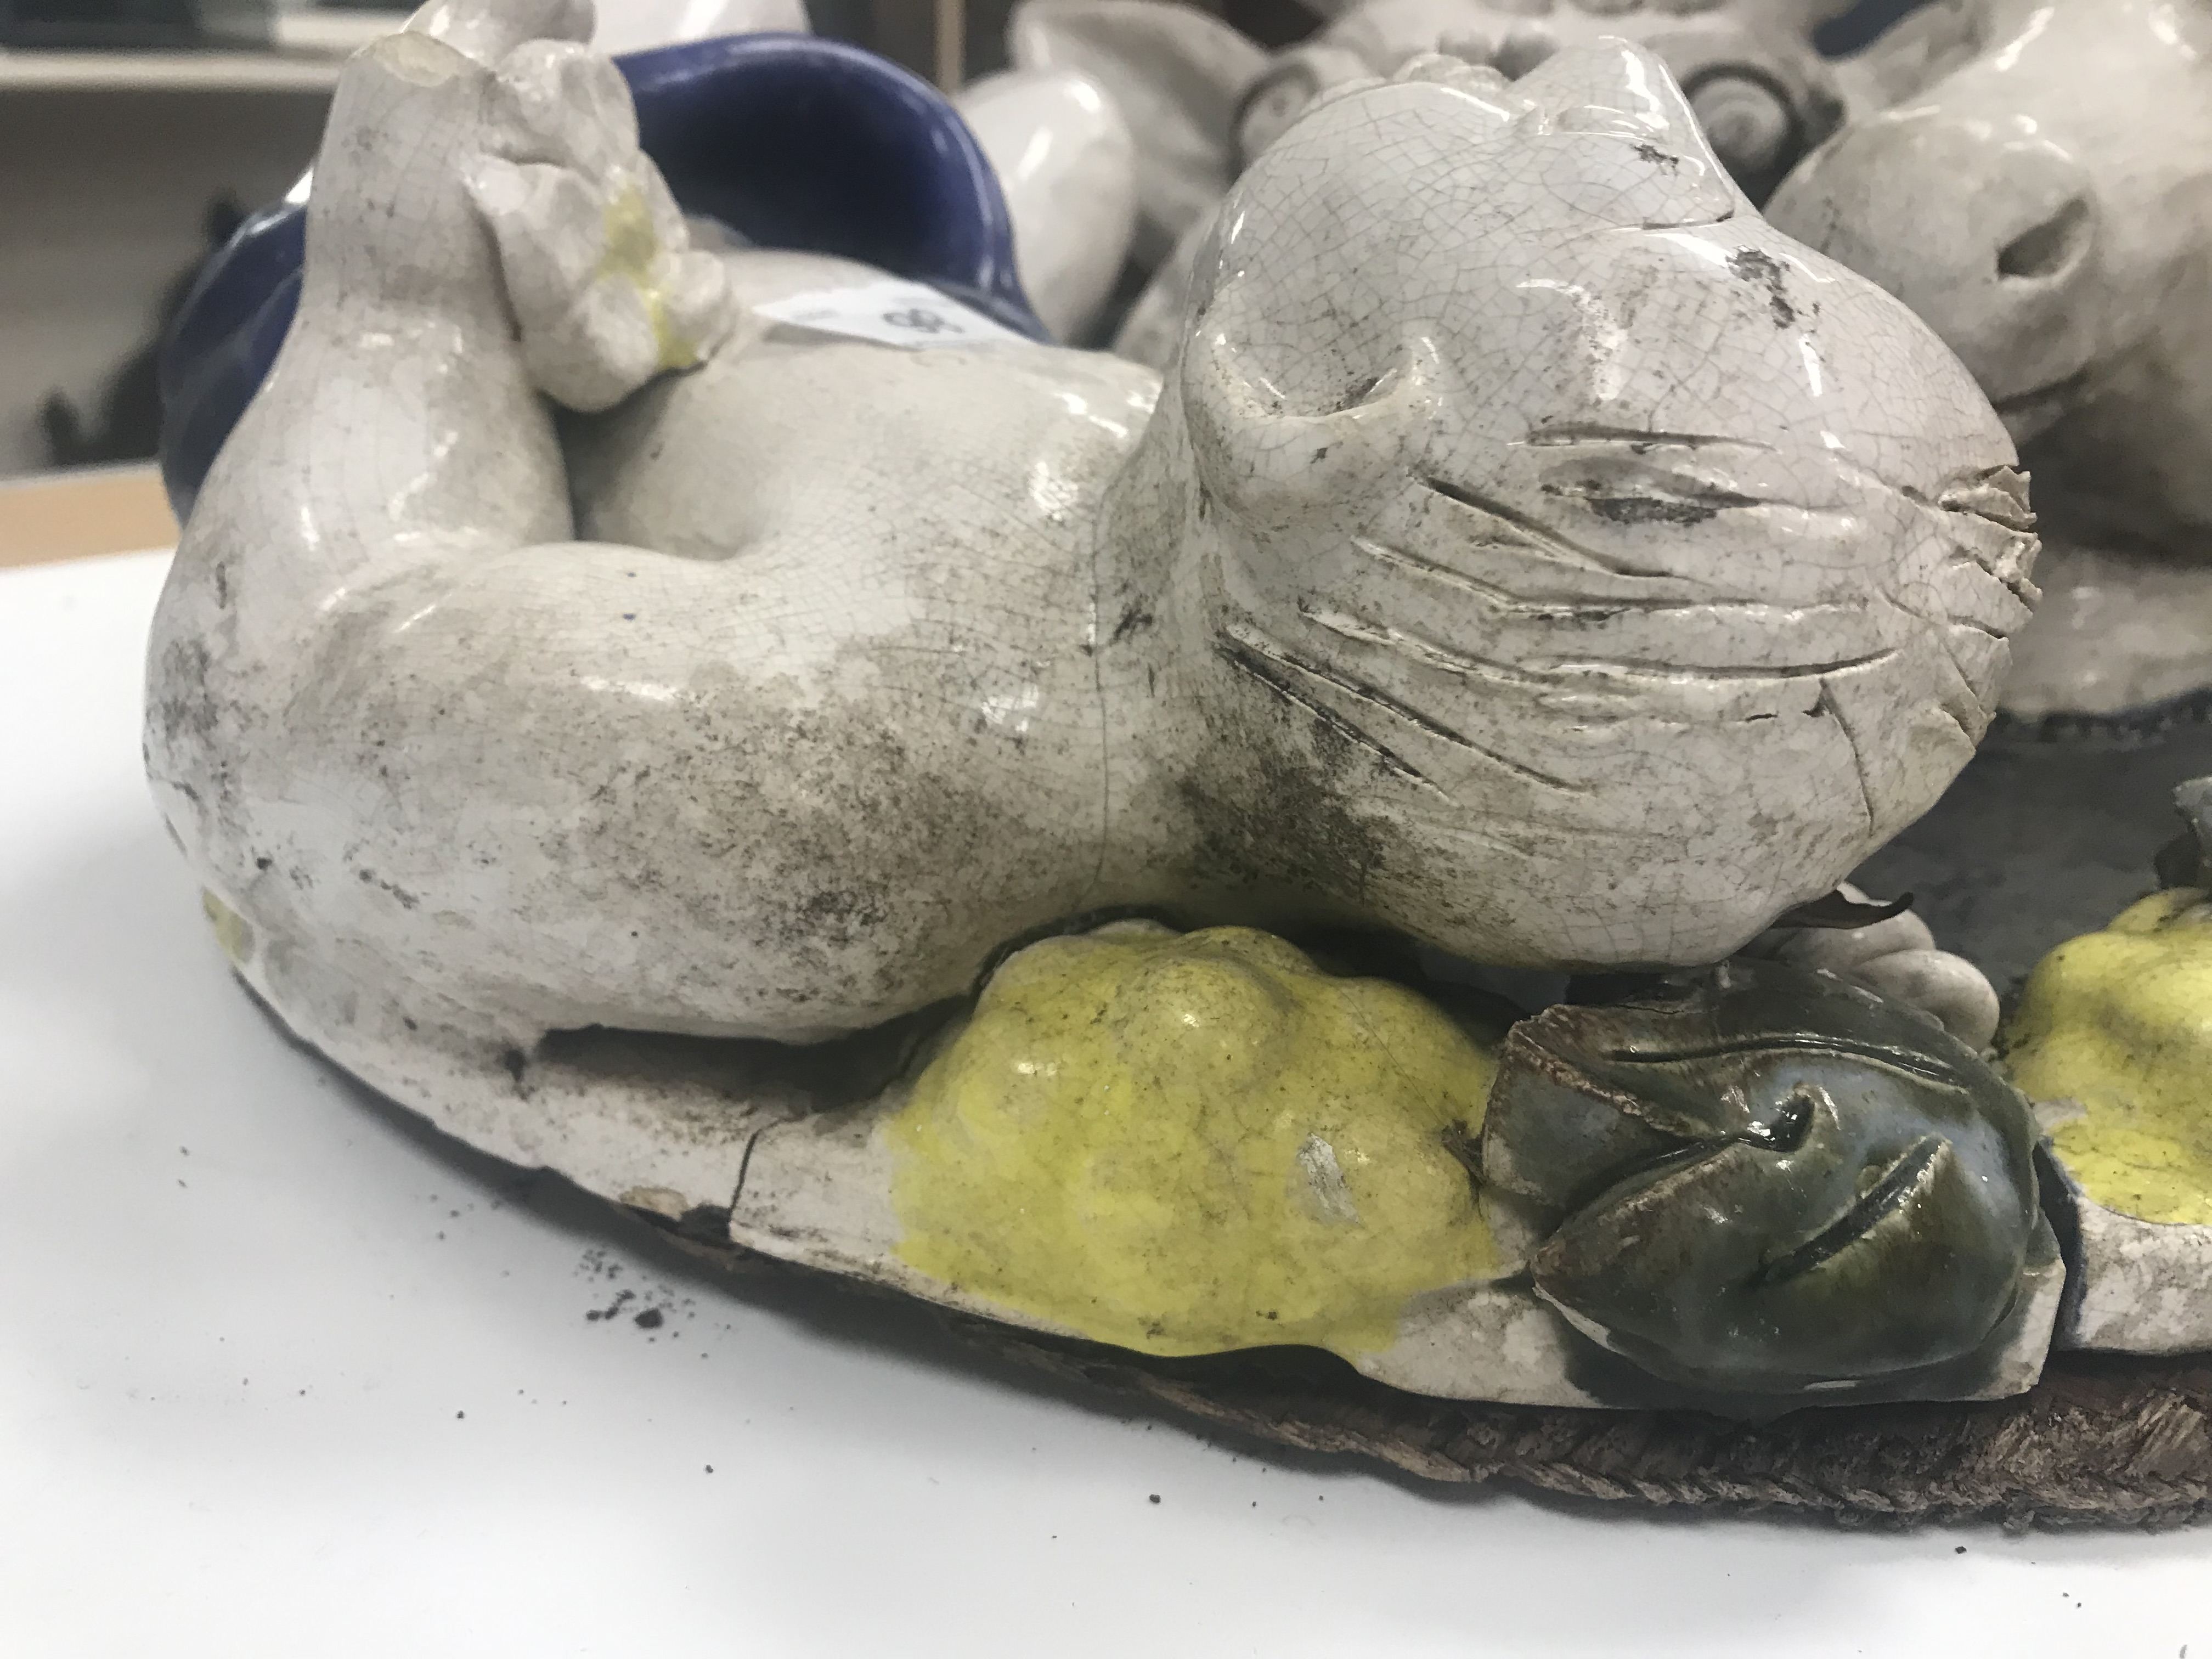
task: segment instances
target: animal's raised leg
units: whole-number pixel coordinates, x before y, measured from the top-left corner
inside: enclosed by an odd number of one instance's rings
[[[301,1035],[384,1090],[515,1158],[550,1158],[563,1117],[554,1079],[520,1080],[523,1059],[549,1026],[641,1024],[645,1009],[714,1028],[749,988],[727,914],[659,890],[620,758],[695,751],[694,705],[665,689],[727,641],[695,562],[573,540],[567,477],[547,394],[604,404],[710,344],[728,315],[718,269],[685,249],[680,221],[637,146],[626,100],[610,65],[585,53],[589,8],[538,0],[439,5],[347,66],[318,168],[301,304],[283,354],[211,473],[188,526],[152,632],[147,757],[156,793],[240,968]],[[719,1157],[700,1138],[646,1133],[636,1139],[628,1185],[727,1198],[655,1159]],[[667,1104],[665,1086],[648,1103],[614,1090],[610,1108],[633,1119]],[[712,867],[700,876],[711,895],[744,891],[739,872]],[[696,916],[702,944],[659,927],[667,915]]]
[[[514,547],[570,535],[566,478],[543,392],[580,407],[605,407],[664,368],[695,360],[728,321],[719,265],[685,249],[683,224],[656,173],[637,151],[635,120],[616,70],[576,43],[592,27],[586,0],[443,0],[357,57],[343,75],[318,169],[309,223],[310,254],[299,315],[275,369],[218,461],[185,539],[180,581],[222,572],[237,587],[248,633],[255,596],[288,602],[456,545]]]
[[[219,866],[243,840],[223,815],[240,757],[282,754],[284,686],[312,660],[311,634],[423,602],[425,587],[495,556],[563,544],[573,533],[568,482],[547,394],[578,407],[605,407],[666,368],[694,361],[726,329],[731,308],[719,264],[687,248],[682,219],[637,146],[635,120],[617,71],[576,43],[592,28],[586,0],[441,0],[354,59],[342,76],[317,174],[300,313],[270,376],[218,459],[185,532],[153,637],[149,762],[186,849]]]

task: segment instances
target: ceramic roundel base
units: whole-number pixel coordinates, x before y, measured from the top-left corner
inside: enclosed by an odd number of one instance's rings
[[[1159,1359],[945,1310],[941,1315],[968,1340],[1033,1368],[1284,1448],[1368,1457],[1422,1478],[1457,1483],[1502,1480],[1577,1497],[1656,1504],[1790,1508],[1863,1523],[1987,1516],[2021,1524],[2176,1525],[2212,1512],[2212,1354],[2163,1357],[2054,1352],[2036,1388],[2008,1400],[1828,1406],[1752,1424],[1647,1401],[1612,1409],[1445,1401],[1385,1386],[1321,1352],[1278,1348],[1183,1360]],[[2136,842],[2158,836],[2158,805],[2176,779],[2212,772],[2212,731],[2188,726],[2155,737],[1999,743],[1977,762],[1925,825],[1883,854],[1868,876],[1885,890],[1908,884],[1963,948],[1986,957],[2000,986],[2016,978],[2048,943],[2096,924],[2148,862]],[[695,1258],[801,1276],[830,1297],[868,1286],[784,1265],[731,1242],[729,1212],[683,1201],[684,1173],[714,1180],[744,1155],[744,1135],[692,1137],[678,1164],[702,1161],[715,1170],[641,1172],[618,1191],[598,1181],[602,1195],[654,1225]],[[590,1090],[599,1066],[636,1058],[584,1054],[540,1057],[516,1083],[525,1092]],[[435,1115],[441,1128],[513,1162],[556,1164],[562,1160],[466,1112]],[[881,1077],[780,1079],[748,1079],[769,1094],[861,1097],[881,1086]],[[659,1056],[664,1098],[696,1107],[704,1128],[714,1088],[672,1054]]]
[[[1895,1525],[1979,1519],[2023,1526],[2178,1527],[2212,1516],[2212,1355],[2169,1358],[2054,1352],[2035,1389],[2006,1401],[1825,1407],[1754,1425],[1686,1410],[1604,1410],[1444,1401],[1387,1388],[1319,1351],[1264,1350],[1190,1359],[1157,1359],[939,1310],[936,1315],[983,1363],[1078,1389],[1117,1408],[1139,1410],[1295,1455],[1349,1456],[1425,1480],[1461,1486],[1501,1482],[1574,1498],[1644,1505],[1793,1511],[1856,1525]],[[672,1217],[634,1203],[608,1205],[607,1214],[650,1224],[624,1243],[706,1270],[733,1297],[755,1294],[765,1279],[810,1297],[883,1299],[888,1293],[853,1279],[787,1264],[731,1244],[720,1217]],[[465,1143],[428,1131],[418,1141],[482,1172],[484,1158]]]
[[[1106,1401],[1295,1455],[1349,1455],[1425,1480],[1459,1485],[1504,1482],[1569,1498],[1637,1504],[1793,1511],[1860,1525],[1995,1519],[2009,1525],[2172,1528],[2212,1516],[2212,1355],[2163,1358],[2054,1352],[2035,1389],[2007,1401],[1825,1407],[1753,1425],[1686,1410],[1610,1411],[1444,1401],[1387,1388],[1319,1351],[1265,1350],[1191,1359],[1157,1359],[939,1310],[937,1316],[988,1364],[1004,1364]],[[792,1266],[731,1244],[718,1217],[669,1217],[635,1203],[608,1206],[654,1230],[628,1242],[653,1252],[657,1245],[714,1274],[730,1295],[748,1296],[767,1277],[821,1299],[886,1295],[854,1279]],[[481,1170],[476,1150],[433,1131],[422,1142]]]

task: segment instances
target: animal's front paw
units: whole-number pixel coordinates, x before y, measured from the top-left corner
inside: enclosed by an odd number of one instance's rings
[[[469,170],[469,191],[495,239],[526,365],[539,389],[559,403],[586,412],[610,408],[661,372],[690,368],[702,361],[729,331],[737,307],[719,259],[690,247],[684,221],[658,170],[639,149],[635,116],[626,85],[610,61],[568,41],[533,39],[502,58],[492,94],[489,145]]]
[[[1908,910],[1862,928],[1778,928],[1761,937],[1746,953],[1831,975],[1934,1017],[1953,1036],[1978,1051],[1987,1049],[1995,1037],[2000,1013],[1999,999],[1987,978],[1966,959],[1938,949],[1928,924]],[[1838,890],[1856,904],[1870,903],[1859,890],[1847,884]]]

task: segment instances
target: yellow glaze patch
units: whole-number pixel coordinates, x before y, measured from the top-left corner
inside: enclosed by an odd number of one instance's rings
[[[203,908],[213,927],[219,945],[234,965],[242,967],[251,957],[253,948],[253,933],[251,925],[210,890],[203,890]]]
[[[603,229],[607,246],[597,275],[629,283],[636,289],[646,308],[654,336],[659,368],[665,372],[691,368],[700,360],[696,343],[684,337],[677,330],[671,316],[667,296],[656,280],[654,265],[663,249],[645,195],[638,186],[627,184],[608,203],[603,214]]]
[[[1310,1344],[1352,1354],[1388,1348],[1407,1298],[1422,1291],[1498,1275],[1501,1259],[1447,1137],[1478,1133],[1495,1071],[1494,1051],[1478,1045],[1436,1006],[1394,983],[1328,976],[1287,942],[1259,932],[1224,927],[1186,935],[1123,929],[1047,941],[1016,955],[992,979],[966,1029],[930,1064],[889,1129],[903,1259],[938,1279],[1108,1342],[1156,1354],[1188,1354],[1283,1343]]]
[[[1999,1043],[2014,1084],[2033,1099],[2077,1102],[2087,1114],[2055,1129],[2051,1141],[2090,1198],[2107,1209],[2153,1222],[2212,1224],[2212,902],[2203,890],[2185,889],[2161,893],[2128,909],[2105,930],[2060,945],[2037,967]]]

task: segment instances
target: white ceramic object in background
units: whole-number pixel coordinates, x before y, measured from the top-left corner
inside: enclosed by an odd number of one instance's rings
[[[1012,222],[1018,269],[1031,308],[1057,339],[1077,342],[1089,334],[1123,266],[1138,221],[1136,146],[1119,106],[1094,81],[1075,70],[1012,70],[984,78],[963,89],[954,102],[994,167]]]
[[[1213,207],[1237,173],[1236,124],[1243,94],[1269,61],[1266,52],[1227,23],[1191,7],[1152,0],[1023,0],[1011,16],[1006,37],[1011,58],[1018,70],[1079,71],[1103,88],[1121,110],[1137,144],[1139,222],[1130,252],[1145,267],[1158,264],[1188,227]]]
[[[598,8],[598,26],[592,42],[596,51],[612,55],[726,35],[771,31],[805,33],[811,27],[804,0],[602,0]]]
[[[1006,940],[1101,908],[1158,906],[1203,920],[1380,923],[1477,961],[1547,967],[1710,963],[1835,882],[1942,792],[1987,720],[2032,561],[2004,432],[1955,361],[1895,301],[1771,230],[1721,171],[1662,67],[1632,46],[1562,55],[1515,88],[1442,58],[1316,111],[1240,183],[1167,385],[1127,362],[1024,343],[905,351],[837,319],[882,273],[814,255],[690,251],[605,61],[577,46],[589,13],[551,0],[497,0],[453,21],[468,54],[418,32],[380,43],[348,67],[331,118],[299,316],[273,373],[216,465],[189,525],[150,647],[148,756],[157,793],[241,972],[307,1042],[471,1143],[669,1217],[726,1214],[755,1137],[804,1109],[868,1097],[902,1057],[888,1035],[815,1051],[779,1046],[868,1029],[966,990]],[[780,1039],[702,1055],[674,1036]],[[556,422],[548,397],[609,414]]]
[[[1631,0],[1608,5],[1605,0],[1586,1],[1580,9],[1600,15],[1631,14],[1648,5],[1654,13],[1686,15],[1723,3],[1731,4],[1741,15],[1759,19],[1761,22],[1808,33],[1814,28],[1852,9],[1859,0]],[[1357,9],[1369,0],[1297,0],[1303,9],[1322,21],[1334,21]],[[1553,0],[1522,0],[1521,9],[1525,15],[1545,15],[1552,9]]]
[[[2054,534],[2043,614],[2019,643],[2006,706],[2028,717],[2061,712],[2118,713],[2212,685],[2212,312],[2198,299],[2212,229],[2212,9],[2160,0],[1950,0],[1916,15],[1872,46],[1857,69],[1894,106],[1856,122],[1789,179],[1771,205],[1777,223],[1879,282],[1924,317],[1972,368],[2026,449],[2035,476],[2035,501]]]

